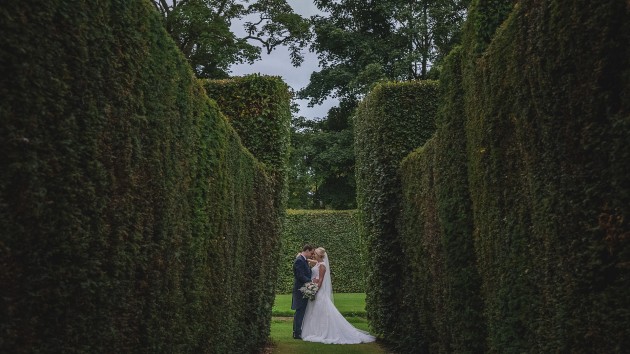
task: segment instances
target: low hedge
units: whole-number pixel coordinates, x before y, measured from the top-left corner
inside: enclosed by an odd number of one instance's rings
[[[279,271],[277,287],[277,292],[281,294],[291,293],[293,285],[293,274],[292,267],[297,253],[301,251],[304,244],[310,244],[316,247],[324,247],[329,255],[332,272],[331,277],[334,293],[360,293],[365,292],[365,261],[369,259],[369,255],[363,255],[361,251],[356,210],[337,211],[309,210],[287,210],[286,217],[281,239],[282,247],[280,252]]]

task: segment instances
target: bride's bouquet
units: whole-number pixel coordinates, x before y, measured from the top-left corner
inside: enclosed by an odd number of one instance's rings
[[[309,282],[299,289],[303,294],[303,298],[307,298],[310,300],[314,300],[316,294],[319,289],[318,285],[313,282]]]

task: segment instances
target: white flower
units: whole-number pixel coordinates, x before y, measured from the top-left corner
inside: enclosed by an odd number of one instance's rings
[[[316,294],[319,289],[318,285],[313,282],[309,282],[299,289],[303,294],[303,298],[307,298],[310,300],[314,300]]]

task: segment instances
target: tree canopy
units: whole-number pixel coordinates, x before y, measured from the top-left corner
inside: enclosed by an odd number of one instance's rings
[[[311,104],[318,104],[328,97],[338,97],[342,100],[355,100],[369,91],[375,83],[383,80],[400,81],[433,78],[437,76],[442,59],[460,39],[461,28],[470,0],[431,0],[411,1],[393,0],[373,1],[351,0],[336,1],[326,0],[313,0],[318,8],[326,14],[311,17],[315,36],[310,50],[317,52],[322,70],[313,73],[307,87],[300,91],[300,97],[311,99]]]
[[[295,154],[302,154],[300,163],[309,168],[310,197],[315,199],[314,207],[339,208],[352,208],[356,206],[355,197],[353,130],[352,116],[358,103],[379,81],[406,81],[438,77],[442,60],[460,40],[461,28],[470,0],[425,0],[417,1],[387,0],[375,1],[353,0],[313,0],[322,14],[311,18],[314,34],[310,50],[317,53],[321,70],[311,74],[309,84],[297,93],[299,98],[308,99],[310,105],[320,104],[329,97],[339,98],[340,104],[329,111],[325,119],[302,130],[299,134],[308,135],[309,139],[301,137],[295,140],[310,146],[293,149]]]
[[[319,104],[331,96],[339,99],[339,106],[331,109],[323,120],[314,122],[295,116],[293,120],[291,173],[289,207],[346,209],[355,207],[354,155],[352,122],[351,118],[358,103],[376,83],[383,81],[406,81],[438,77],[443,58],[460,39],[460,31],[470,0],[422,0],[418,1],[388,0],[373,1],[357,0],[312,0],[321,13],[306,20],[295,13],[285,0],[154,0],[154,5],[162,15],[164,25],[184,54],[199,77],[210,78],[227,78],[230,65],[238,63],[252,63],[261,58],[263,51],[269,53],[279,46],[288,46],[293,65],[299,65],[303,59],[301,50],[310,45],[309,49],[317,54],[321,70],[312,73],[308,85],[296,93],[296,97],[309,100],[310,105]],[[238,22],[243,24],[242,36],[236,35],[232,25]]]
[[[166,29],[189,61],[198,77],[211,78],[227,78],[230,65],[238,63],[251,63],[261,58],[262,49],[268,54],[277,47],[283,45],[289,48],[293,65],[298,65],[304,60],[300,50],[307,46],[310,38],[310,26],[309,21],[296,14],[285,0],[259,0],[254,2],[233,0],[154,0],[154,4],[161,15]],[[244,36],[239,36],[232,31],[231,27],[234,21],[243,21]]]
[[[348,120],[344,118],[347,114],[341,107],[336,107],[331,110],[328,120],[308,120],[303,117],[294,117],[292,124],[291,157],[290,164],[289,207],[295,209],[310,209],[317,208],[340,209],[352,209],[356,208],[354,177],[354,153],[352,149],[353,131],[346,125]],[[335,117],[342,118],[337,121]]]

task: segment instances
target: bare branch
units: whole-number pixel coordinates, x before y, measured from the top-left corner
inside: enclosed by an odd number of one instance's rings
[[[158,2],[157,1],[153,1],[153,4],[156,9],[157,10],[161,12],[162,12],[162,10]]]
[[[250,35],[243,38],[245,40],[250,40],[250,39],[258,41],[265,45],[266,45],[267,42],[262,39],[262,38]]]
[[[161,13],[164,18],[165,18],[169,15],[171,11],[169,6],[167,2],[164,0],[159,0],[159,3],[156,1],[153,2],[156,7]]]
[[[261,20],[253,24],[254,25],[256,26],[260,24],[265,20],[270,20],[267,18],[262,17],[259,19]]]

